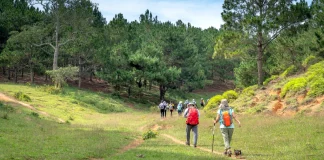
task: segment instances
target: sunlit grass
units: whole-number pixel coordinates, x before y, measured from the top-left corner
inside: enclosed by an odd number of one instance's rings
[[[243,127],[240,128],[236,126],[233,137],[233,140],[231,144],[232,149],[241,149],[244,155],[248,159],[321,159],[324,155],[324,140],[323,136],[324,132],[324,117],[312,117],[300,116],[288,118],[272,116],[258,115],[240,115],[239,117]],[[206,147],[211,149],[212,141],[212,133],[213,123],[211,118],[205,118],[203,114],[200,120],[199,129],[198,127],[199,133],[198,146]],[[169,134],[174,136],[181,140],[185,141],[185,118],[172,120],[170,129],[161,132]],[[219,128],[219,124],[216,124],[215,137],[214,150],[221,152],[224,150],[222,137]]]

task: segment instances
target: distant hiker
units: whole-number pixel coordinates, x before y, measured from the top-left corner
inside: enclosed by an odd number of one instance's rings
[[[165,117],[164,116],[164,107],[165,109],[164,104],[162,100],[160,104],[159,103],[159,107],[161,114],[161,118]]]
[[[172,113],[174,109],[174,103],[170,102],[169,104],[169,108],[171,116],[172,118]]]
[[[180,101],[177,106],[177,109],[178,115],[181,115],[183,107],[182,101]]]
[[[185,100],[183,108],[187,108],[188,103],[189,105],[189,100],[187,100],[189,99]]]
[[[197,107],[194,103],[190,103],[189,102],[188,107],[184,112],[184,117],[187,118],[186,123],[187,124],[186,131],[186,145],[189,145],[190,147],[190,132],[192,129],[194,136],[194,147],[198,146],[197,145],[198,133],[199,115],[199,110],[195,107]]]
[[[214,123],[220,122],[220,127],[224,142],[225,148],[224,155],[230,154],[231,152],[230,148],[231,149],[230,145],[232,138],[232,137],[234,130],[234,126],[233,119],[236,120],[239,125],[239,127],[241,127],[241,123],[240,122],[236,117],[234,113],[234,110],[228,105],[228,101],[226,99],[222,99],[221,102],[220,106],[219,104],[219,109],[217,112],[217,116],[215,120],[214,119]]]
[[[205,106],[205,102],[203,98],[202,97],[200,101],[201,107],[204,107]]]
[[[196,105],[196,102],[194,98],[192,101],[192,103]]]
[[[168,103],[165,101],[163,102],[164,106],[164,116],[166,119],[166,115],[168,108]]]

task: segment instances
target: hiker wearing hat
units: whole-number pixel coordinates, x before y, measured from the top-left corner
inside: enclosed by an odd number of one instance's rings
[[[200,101],[201,107],[204,107],[205,106],[205,102],[203,98],[202,97]]]
[[[195,103],[190,102],[188,105],[188,107],[184,112],[184,117],[187,118],[186,123],[187,124],[186,131],[186,139],[187,137],[186,145],[189,145],[190,147],[190,132],[192,129],[194,136],[194,147],[198,146],[197,145],[198,133],[199,115],[199,110],[195,107],[197,107]]]
[[[230,154],[231,152],[230,148],[231,149],[230,145],[232,138],[232,136],[234,131],[234,127],[233,118],[239,125],[239,127],[241,127],[241,123],[240,122],[237,118],[234,113],[234,110],[228,105],[228,101],[226,99],[222,99],[221,102],[220,106],[219,104],[219,109],[217,112],[217,116],[215,120],[214,119],[214,124],[218,122],[220,122],[220,129],[223,137],[225,148],[224,155]]]

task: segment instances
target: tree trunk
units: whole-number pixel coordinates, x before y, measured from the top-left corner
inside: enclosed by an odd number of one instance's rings
[[[32,63],[30,63],[30,81],[32,85],[34,82],[34,72]]]
[[[263,84],[263,72],[262,68],[263,64],[263,43],[262,32],[259,32],[258,35],[258,45],[257,60],[258,76],[258,86],[262,86]]]
[[[55,31],[55,49],[54,53],[53,66],[53,70],[56,70],[58,67],[58,63],[57,65],[58,61],[59,47],[59,19],[57,14],[56,24]]]
[[[164,100],[166,91],[166,87],[164,85],[160,85],[160,100]]]
[[[93,81],[92,78],[93,74],[93,70],[91,68],[90,73],[89,81],[92,82]]]
[[[131,94],[131,86],[129,86],[128,89],[128,98],[130,98]]]
[[[21,76],[23,79],[24,75],[24,69],[22,67],[21,72]]]
[[[8,80],[11,80],[11,76],[10,67],[8,67]]]
[[[82,67],[81,63],[82,65],[81,60],[81,56],[77,57],[80,59],[78,61],[79,65],[78,63],[79,67],[79,74],[78,72],[79,76],[78,74],[79,78],[78,83],[78,88],[81,88],[82,77],[81,76],[82,71]]]
[[[17,67],[14,68],[15,74],[15,83],[19,82],[18,81],[18,71]]]
[[[4,67],[2,67],[2,71],[4,76],[6,75],[6,68]]]

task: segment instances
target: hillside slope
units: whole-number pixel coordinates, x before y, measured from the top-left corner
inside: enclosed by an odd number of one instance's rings
[[[288,76],[287,71],[280,75],[271,77],[272,79],[266,80],[267,84],[260,88],[256,86],[251,86],[246,88],[242,91],[237,99],[231,103],[238,111],[248,113],[268,113],[278,115],[289,116],[297,114],[307,114],[305,115],[323,114],[324,108],[324,69],[324,60],[308,68],[307,72],[297,74],[289,73],[292,75]]]

